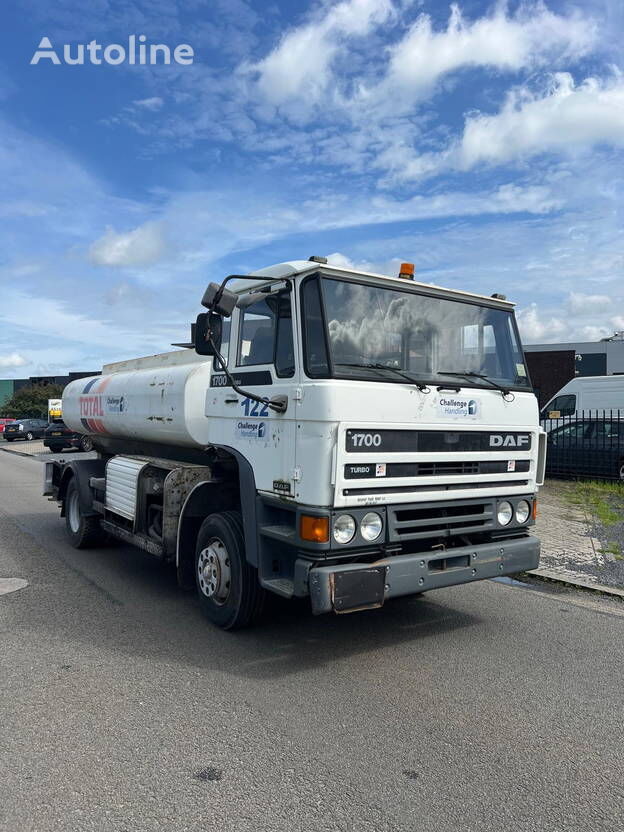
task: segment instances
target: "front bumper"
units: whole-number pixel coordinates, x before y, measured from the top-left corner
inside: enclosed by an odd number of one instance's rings
[[[517,538],[474,546],[388,557],[370,564],[355,563],[311,568],[309,575],[309,589],[313,614],[319,614],[332,611],[340,613],[381,606],[389,598],[420,593],[428,590],[511,574],[536,568],[539,564],[540,542],[535,536]]]

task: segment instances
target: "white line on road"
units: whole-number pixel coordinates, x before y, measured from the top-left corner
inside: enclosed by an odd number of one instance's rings
[[[0,578],[0,595],[8,594],[24,588],[28,585],[28,581],[21,578]]]

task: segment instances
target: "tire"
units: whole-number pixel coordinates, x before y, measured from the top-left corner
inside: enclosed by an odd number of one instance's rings
[[[7,442],[11,442],[14,441],[14,437],[5,437],[5,439]]]
[[[106,538],[106,533],[101,529],[98,517],[86,517],[82,515],[82,507],[79,489],[75,477],[71,478],[64,499],[66,529],[71,545],[77,549],[91,548],[103,544]]]
[[[237,511],[228,511],[217,514],[212,514],[203,521],[197,539],[195,559],[195,578],[201,611],[212,623],[224,630],[240,629],[256,622],[262,613],[266,592],[259,584],[257,570],[247,562],[241,513]]]
[[[81,437],[79,445],[79,449],[84,452],[89,452],[93,450],[93,439],[89,436],[85,435]]]
[[[30,441],[34,439],[34,434],[30,431],[26,433],[25,438],[26,440]]]
[[[623,459],[619,461],[618,469],[619,481],[624,483],[624,459]]]
[[[63,445],[48,445],[49,449],[51,453],[61,453],[64,447]]]

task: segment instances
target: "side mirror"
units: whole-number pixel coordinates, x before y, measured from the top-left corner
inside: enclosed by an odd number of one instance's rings
[[[216,312],[223,317],[230,317],[236,305],[239,296],[225,288],[221,289],[220,285],[215,283],[210,283],[207,288],[202,298],[201,305]],[[221,293],[213,310],[214,300],[220,290]]]
[[[215,313],[200,313],[197,317],[194,329],[194,345],[196,353],[202,355],[214,355],[215,353],[211,340],[220,352],[222,337],[222,320],[221,316]]]

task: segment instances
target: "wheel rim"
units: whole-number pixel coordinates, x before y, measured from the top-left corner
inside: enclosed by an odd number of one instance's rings
[[[28,440],[32,440],[33,438],[33,434],[29,432],[29,433],[26,434],[26,439]]]
[[[619,479],[624,482],[624,464],[623,462],[620,466],[619,473]]]
[[[70,528],[73,533],[78,533],[80,528],[80,519],[79,496],[76,490],[71,492],[68,502],[67,512]]]
[[[90,451],[92,447],[92,441],[90,438],[86,437],[82,439],[82,449],[85,451]]]
[[[227,601],[230,592],[231,582],[230,558],[226,548],[222,541],[215,538],[200,552],[197,567],[198,582],[201,592],[217,604],[222,605]]]

